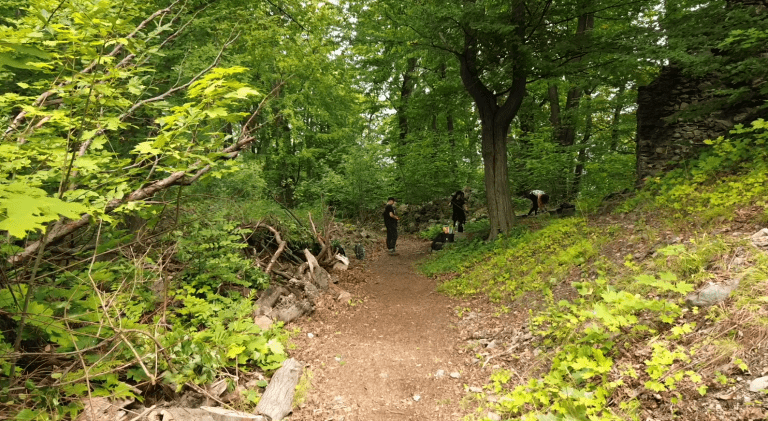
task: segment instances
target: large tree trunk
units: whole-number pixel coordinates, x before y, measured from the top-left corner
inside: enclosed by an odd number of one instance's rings
[[[507,133],[511,122],[501,121],[495,122],[482,121],[482,153],[484,165],[484,174],[488,212],[491,224],[491,231],[489,239],[493,239],[501,232],[508,232],[513,226],[515,222],[515,216],[511,204],[511,195],[509,187],[507,157]]]
[[[408,59],[406,71],[403,74],[403,81],[401,86],[400,99],[400,103],[397,109],[400,145],[404,145],[409,131],[409,126],[407,114],[407,105],[414,88],[415,80],[414,73],[417,63],[417,59],[413,57]]]
[[[482,128],[482,147],[488,215],[491,225],[489,240],[493,240],[502,232],[507,232],[513,227],[515,220],[511,204],[511,193],[509,187],[507,160],[507,136],[510,125],[519,110],[526,91],[526,80],[527,74],[520,49],[521,45],[514,42],[510,43],[513,55],[520,58],[512,66],[511,80],[506,98],[500,106],[497,102],[497,97],[504,97],[492,91],[483,83],[477,61],[477,39],[468,31],[465,35],[464,51],[457,55],[460,65],[460,73],[463,85],[473,99],[478,109]],[[519,0],[513,9],[512,18],[519,23],[515,35],[522,41],[525,37],[524,23],[525,19],[525,4]]]

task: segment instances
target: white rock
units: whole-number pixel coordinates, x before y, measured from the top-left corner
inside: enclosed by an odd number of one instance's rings
[[[307,334],[308,338],[314,338],[315,335],[313,333],[309,333]]]
[[[418,402],[421,398],[421,396],[419,395],[414,395],[413,398],[413,400]]]
[[[752,392],[758,392],[765,389],[768,389],[768,376],[763,377],[757,378],[751,381],[749,385],[749,390]]]
[[[494,412],[488,412],[486,417],[492,421],[501,421],[501,419],[502,419],[500,415]]]
[[[436,372],[435,377],[439,379],[444,377],[445,375],[445,371],[441,369]]]
[[[473,393],[482,393],[483,389],[479,387],[475,386],[471,386],[473,387],[469,387],[469,391]]]
[[[453,378],[457,379],[461,377],[460,373],[458,372],[451,372],[450,375],[451,378]]]

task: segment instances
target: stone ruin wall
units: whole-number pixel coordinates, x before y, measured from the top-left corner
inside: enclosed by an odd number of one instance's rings
[[[636,152],[637,184],[641,185],[645,179],[675,168],[685,160],[697,156],[706,145],[703,141],[727,134],[734,125],[747,119],[748,113],[744,112],[727,114],[720,112],[688,120],[673,115],[712,98],[706,90],[712,86],[707,81],[700,82],[687,79],[678,68],[665,67],[656,80],[649,85],[639,88],[638,93]]]
[[[697,105],[714,99],[714,91],[721,82],[715,79],[694,80],[686,77],[680,69],[672,66],[663,67],[658,77],[651,84],[638,88],[637,111],[636,160],[637,187],[643,186],[645,179],[659,175],[678,167],[686,160],[696,157],[703,149],[709,147],[703,141],[727,135],[730,129],[737,124],[748,124],[757,118],[768,118],[766,111],[758,108],[767,98],[754,98],[750,103],[738,104],[727,109],[715,111],[696,118],[687,119],[677,116],[680,112]],[[761,7],[764,13],[768,8],[768,0],[731,0],[730,4],[739,3]]]

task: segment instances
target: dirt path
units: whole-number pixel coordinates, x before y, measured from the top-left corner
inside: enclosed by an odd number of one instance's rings
[[[391,256],[379,252],[364,262],[354,261],[350,271],[342,274],[339,286],[353,294],[353,305],[336,303],[320,307],[311,318],[300,323],[301,333],[294,342],[297,346],[291,355],[306,363],[313,377],[306,401],[292,416],[293,420],[458,420],[473,408],[462,408],[461,401],[465,394],[464,387],[470,367],[465,364],[466,356],[461,354],[462,341],[457,335],[455,308],[461,303],[434,292],[435,281],[415,273],[414,264],[429,252],[429,242],[402,237],[398,242],[399,256]]]

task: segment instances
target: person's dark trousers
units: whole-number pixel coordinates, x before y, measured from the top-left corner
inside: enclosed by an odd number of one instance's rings
[[[397,221],[393,222],[385,222],[387,232],[387,236],[386,243],[388,249],[391,250],[395,249],[398,235],[397,228]]]
[[[465,221],[465,220],[460,219],[458,220],[454,220],[454,226],[457,227],[457,232],[462,233],[464,232],[463,228]]]
[[[532,206],[531,210],[529,211],[528,216],[530,216],[532,214],[537,214],[538,208],[538,204],[536,203],[535,202]]]

